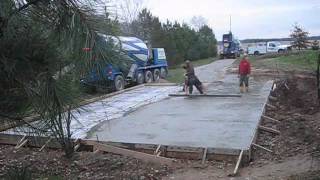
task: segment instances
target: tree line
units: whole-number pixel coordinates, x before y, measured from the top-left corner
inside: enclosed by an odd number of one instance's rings
[[[207,25],[202,25],[197,31],[189,25],[185,23],[171,22],[168,20],[164,23],[160,22],[159,18],[152,15],[150,11],[146,9],[142,9],[136,18],[131,23],[127,24],[120,24],[122,30],[124,35],[135,36],[143,40],[147,41],[154,47],[161,47],[165,48],[168,61],[169,65],[176,65],[181,63],[187,59],[191,60],[196,60],[205,58],[214,57],[217,55],[217,41],[214,34],[212,29]]]

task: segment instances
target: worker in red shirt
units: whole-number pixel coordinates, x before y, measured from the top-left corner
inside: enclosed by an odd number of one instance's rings
[[[245,54],[242,60],[240,61],[238,75],[240,79],[240,91],[241,93],[246,92],[248,92],[249,84],[249,76],[251,72],[251,65],[249,61],[248,56]],[[244,83],[244,87],[243,85]]]

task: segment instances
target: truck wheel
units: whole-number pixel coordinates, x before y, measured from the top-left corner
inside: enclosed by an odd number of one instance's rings
[[[153,76],[152,72],[148,70],[148,71],[145,72],[145,82],[148,83],[152,83],[153,81]]]
[[[259,51],[255,51],[254,54],[254,55],[258,56],[260,54]]]
[[[117,75],[115,78],[114,83],[114,87],[116,91],[119,91],[124,89],[125,87],[125,83],[124,79],[121,75]]]
[[[279,49],[278,52],[279,53],[284,53],[284,50],[283,49]]]
[[[160,78],[160,70],[159,69],[155,69],[153,73],[153,77],[155,82],[159,82]]]
[[[143,72],[138,72],[137,75],[137,80],[136,81],[138,85],[139,83],[139,85],[144,83],[144,76]]]
[[[161,68],[160,71],[160,76],[163,80],[164,79],[167,77],[168,73],[167,69],[165,68]]]

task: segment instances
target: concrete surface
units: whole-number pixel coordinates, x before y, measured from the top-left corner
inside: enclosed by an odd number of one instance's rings
[[[85,138],[90,130],[99,124],[106,121],[121,117],[133,111],[138,108],[148,104],[152,103],[168,98],[168,94],[177,92],[178,87],[172,86],[144,86],[110,97],[89,104],[76,109],[72,111],[73,115],[73,118],[71,122],[71,130],[73,138]],[[23,135],[27,134],[32,135],[38,135],[35,130],[26,125],[21,127],[10,129],[0,133],[10,134],[14,134]],[[34,122],[31,124],[35,127],[39,127],[38,122]],[[49,132],[45,134],[48,136],[51,133]]]
[[[250,145],[260,118],[263,108],[263,106],[267,99],[272,83],[271,81],[256,79],[251,79],[250,93],[246,94],[241,98],[200,98],[172,97],[168,99],[142,107],[124,117],[116,119],[103,123],[89,133],[88,139],[98,139],[102,141],[155,144],[187,146],[194,147],[204,147],[238,149],[248,149]],[[205,82],[208,93],[220,94],[235,94],[239,92],[237,75],[231,74],[226,74],[226,68],[232,64],[235,60],[221,60],[196,69],[196,72],[201,81]]]

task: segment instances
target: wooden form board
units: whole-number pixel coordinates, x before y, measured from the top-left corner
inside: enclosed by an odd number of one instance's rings
[[[86,142],[85,140],[81,142],[84,143],[87,145],[92,145],[95,150],[122,155],[135,158],[143,161],[149,163],[153,163],[157,164],[166,165],[172,166],[174,162],[174,159],[167,158],[140,152],[126,149],[113,146],[96,142],[90,141]]]
[[[191,95],[183,94],[169,94],[169,96],[174,97],[242,97],[242,95],[238,94],[189,94]]]
[[[131,143],[111,142],[107,142],[91,140],[80,140],[79,142],[80,146],[79,151],[91,151],[98,150],[93,148],[93,144],[97,143],[109,145],[114,147],[147,153],[153,155],[159,146],[160,145],[154,144],[147,144]],[[202,160],[204,152],[204,147],[191,147],[175,146],[171,146],[161,145],[161,156],[169,158],[183,159]],[[240,152],[240,150],[235,149],[213,148],[207,148],[206,156],[206,160],[222,160],[232,162],[236,162],[237,159]],[[56,139],[48,137],[42,137],[26,136],[25,140],[28,139],[27,145],[31,147],[35,147],[41,149],[45,145],[46,148],[55,148],[53,149],[61,148],[60,144],[58,143]],[[23,135],[19,135],[3,134],[0,133],[0,144],[4,144],[16,146],[19,141],[23,138]],[[244,162],[248,162],[249,149],[244,151]]]
[[[161,145],[161,156],[172,158],[183,159],[202,160],[203,156],[204,148],[202,147],[193,147],[175,146]],[[206,160],[223,160],[232,162],[236,162],[240,152],[241,151],[236,149],[214,148],[209,148],[208,146],[206,156]],[[135,143],[113,142],[102,142],[100,141],[99,143],[110,145],[121,148],[133,150],[150,154],[154,154],[157,149],[159,148],[159,144],[145,144]],[[249,155],[249,149],[248,149],[244,151],[244,155],[245,157]],[[83,140],[87,142],[88,142],[92,141],[93,143],[97,141],[91,140]],[[244,161],[246,161],[250,158],[244,158]]]

